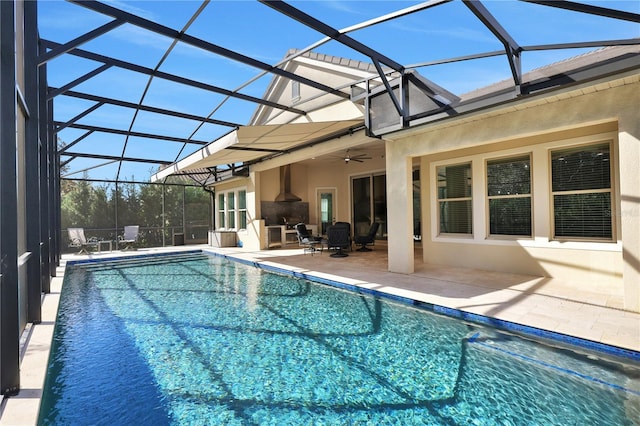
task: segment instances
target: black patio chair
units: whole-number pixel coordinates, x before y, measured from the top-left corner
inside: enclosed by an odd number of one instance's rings
[[[318,236],[313,236],[304,223],[299,223],[295,225],[298,241],[300,246],[304,248],[303,253],[309,252],[313,254],[314,252],[318,251],[322,252],[322,238]]]
[[[367,234],[359,236],[354,237],[354,243],[361,246],[357,251],[363,252],[372,251],[372,249],[368,248],[368,245],[372,246],[375,245],[375,237],[378,231],[380,224],[377,222],[373,222]]]
[[[327,230],[327,246],[329,250],[337,250],[329,256],[334,257],[347,257],[348,253],[344,253],[343,249],[351,248],[351,233],[350,231],[351,227],[349,223],[343,222],[336,222],[335,224],[328,227]]]

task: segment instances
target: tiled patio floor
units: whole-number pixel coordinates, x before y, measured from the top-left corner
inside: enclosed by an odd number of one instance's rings
[[[247,260],[327,278],[425,302],[444,306],[633,350],[640,351],[640,314],[621,309],[621,294],[606,288],[587,288],[580,284],[538,277],[426,265],[422,263],[420,251],[416,251],[415,274],[407,275],[388,272],[386,247],[378,246],[371,252],[349,252],[347,258],[331,258],[327,253],[305,254],[298,248],[251,252],[235,248],[212,249],[206,246],[187,246],[140,250],[132,254],[180,250],[205,249]],[[37,415],[65,265],[67,260],[88,258],[84,256],[64,256],[57,276],[52,283],[52,292],[44,297],[43,323],[32,327],[27,334],[21,367],[21,391],[18,396],[4,399],[0,408],[0,425],[31,425],[36,423]],[[100,254],[91,254],[93,258],[131,255],[131,252],[104,252]]]

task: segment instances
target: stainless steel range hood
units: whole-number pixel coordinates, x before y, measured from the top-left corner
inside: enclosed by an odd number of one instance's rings
[[[280,167],[280,192],[275,199],[276,202],[292,202],[301,201],[301,199],[291,192],[291,186],[290,165],[285,165]]]

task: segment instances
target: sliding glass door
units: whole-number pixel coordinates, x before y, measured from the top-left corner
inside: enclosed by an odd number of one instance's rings
[[[372,222],[377,222],[381,224],[377,235],[377,239],[386,239],[387,231],[386,192],[386,174],[378,174],[356,177],[352,178],[352,213],[353,231],[355,235],[362,235],[367,233]]]

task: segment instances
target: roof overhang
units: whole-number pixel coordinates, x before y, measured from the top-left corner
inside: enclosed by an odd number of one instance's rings
[[[183,174],[191,170],[200,170],[223,165],[229,165],[256,162],[262,159],[288,153],[292,150],[328,140],[345,134],[364,125],[364,120],[341,120],[333,121],[253,126],[241,126],[185,158],[168,166],[151,177],[151,182],[161,180],[173,174]]]

